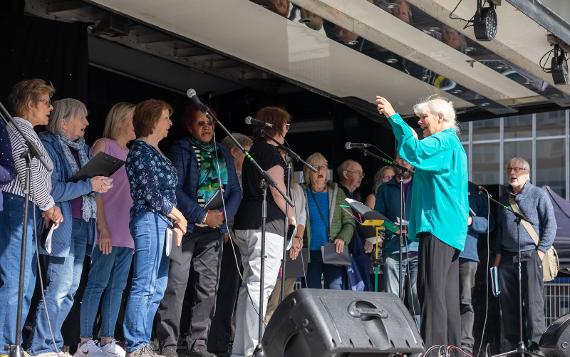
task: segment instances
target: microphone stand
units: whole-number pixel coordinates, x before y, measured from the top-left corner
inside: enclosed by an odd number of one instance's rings
[[[276,143],[279,148],[283,150],[287,153],[289,157],[296,161],[301,163],[309,168],[312,172],[317,172],[316,168],[304,160],[290,148],[280,143],[276,140],[270,136],[261,128],[261,135],[266,138],[271,140]],[[286,211],[285,223],[285,228],[284,241],[281,266],[282,270],[282,277],[280,285],[281,290],[280,291],[279,302],[283,301],[284,295],[285,282],[286,268],[286,253],[288,226],[287,215]],[[287,182],[288,192],[290,195],[290,184],[292,177],[292,165],[291,161],[287,161],[287,173],[288,180]],[[286,204],[286,210],[290,207]]]
[[[260,183],[260,187],[262,191],[262,205],[261,238],[261,258],[260,281],[260,292],[258,310],[258,343],[254,352],[254,356],[260,357],[264,356],[261,343],[263,332],[263,324],[264,318],[263,314],[264,298],[264,282],[265,248],[266,225],[267,213],[267,189],[271,186],[283,197],[287,204],[294,206],[290,198],[279,188],[275,182],[230,132],[205,105],[199,105],[199,109],[210,119],[215,123],[229,136],[236,146],[252,164],[262,177]]]
[[[403,275],[403,245],[404,241],[403,232],[404,207],[403,178],[403,173],[407,172],[411,173],[414,172],[410,170],[397,163],[393,160],[389,160],[382,157],[362,147],[360,149],[364,157],[370,156],[375,158],[385,163],[396,167],[401,170],[402,174],[399,175],[400,197],[400,218],[399,241],[399,279],[398,277],[399,297],[403,302],[405,298],[404,294]],[[406,257],[407,255],[407,248],[406,250]]]
[[[479,191],[487,195],[488,199],[504,209],[512,213],[515,217],[514,221],[517,225],[517,241],[518,247],[517,254],[518,284],[519,330],[519,339],[516,349],[492,356],[493,357],[500,357],[515,353],[519,354],[522,357],[527,354],[532,356],[541,357],[541,355],[528,351],[523,340],[523,321],[522,292],[522,267],[521,256],[520,225],[523,220],[533,225],[532,221],[522,214],[514,211],[511,207],[504,204],[497,200],[483,187],[479,185],[476,185]]]
[[[23,294],[25,281],[25,258],[27,249],[26,245],[28,232],[27,231],[29,211],[29,202],[31,185],[32,163],[32,159],[35,158],[46,168],[50,167],[42,154],[36,144],[28,139],[17,125],[14,119],[0,101],[0,116],[7,125],[11,123],[20,136],[23,138],[26,148],[20,156],[26,160],[24,187],[24,209],[21,248],[19,270],[18,297],[17,307],[16,328],[16,336],[15,345],[10,345],[9,357],[19,357],[23,356],[21,348],[22,317],[23,303]]]

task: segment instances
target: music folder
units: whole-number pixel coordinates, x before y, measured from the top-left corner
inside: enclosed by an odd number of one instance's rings
[[[93,157],[78,171],[70,178],[70,181],[77,181],[98,176],[104,176],[109,177],[113,174],[120,168],[124,165],[124,161],[103,152],[99,152]]]
[[[375,236],[375,229],[367,229],[366,226],[373,227],[375,222],[382,221],[380,225],[384,227],[388,231],[395,233],[397,232],[399,228],[397,224],[391,221],[386,217],[380,213],[370,208],[364,204],[360,202],[346,197],[345,201],[349,204],[351,209],[362,217],[363,221],[357,222],[361,224],[356,226],[358,230],[363,230],[362,234],[368,231],[368,233],[363,235],[366,237],[370,237]]]

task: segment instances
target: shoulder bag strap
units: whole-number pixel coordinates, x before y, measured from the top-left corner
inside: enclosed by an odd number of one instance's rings
[[[528,221],[522,220],[520,221],[527,232],[531,237],[536,245],[538,246],[539,244],[539,238],[534,228]],[[518,205],[512,196],[509,197],[509,202],[512,209],[517,213],[521,213],[521,211]]]

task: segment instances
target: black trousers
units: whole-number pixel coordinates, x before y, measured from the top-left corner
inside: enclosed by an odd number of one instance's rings
[[[234,314],[241,280],[239,273],[241,269],[241,257],[239,249],[231,239],[223,245],[223,251],[220,276],[215,313],[210,330],[210,338],[208,338],[208,351],[218,354],[229,353],[231,350],[235,328]]]
[[[459,346],[461,341],[461,331],[459,293],[459,251],[443,242],[433,235],[428,233],[419,233],[419,264],[418,291],[421,308],[421,335],[427,348],[436,345],[450,345]]]
[[[180,333],[180,322],[182,315],[183,302],[189,279],[191,268],[194,276],[195,285],[190,287],[193,291],[191,310],[191,318],[187,334],[187,343],[189,351],[196,345],[206,345],[215,302],[218,277],[218,267],[221,245],[221,236],[217,229],[204,232],[194,232],[185,236],[181,247],[173,247],[170,257],[170,267],[166,291],[158,311],[157,336],[162,348],[172,346],[176,347]]]
[[[542,335],[546,330],[544,311],[544,289],[542,264],[536,250],[521,252],[521,269],[523,313],[523,340],[526,344],[530,341],[538,344]],[[502,252],[501,261],[499,267],[499,278],[501,291],[500,298],[500,303],[502,315],[503,335],[510,346],[503,346],[504,350],[513,349],[519,340],[519,309],[517,253]]]

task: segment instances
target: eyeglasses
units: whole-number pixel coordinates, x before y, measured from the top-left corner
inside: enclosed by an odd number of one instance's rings
[[[347,172],[354,173],[362,177],[366,176],[365,175],[363,171],[350,170],[346,170]]]
[[[314,167],[318,170],[317,171],[325,170],[324,171],[328,170],[328,165],[318,165],[320,166],[316,166]]]
[[[507,167],[506,170],[507,172],[514,171],[516,173],[523,171],[527,171],[527,169],[523,167]]]
[[[394,176],[395,175],[385,175],[381,178],[386,181],[387,181],[391,180]]]
[[[47,105],[46,106],[50,107],[51,105],[51,99],[47,98],[49,99],[40,98],[42,99],[38,99],[40,100],[38,101],[43,103]]]
[[[203,127],[208,126],[212,127],[213,126],[213,122],[211,121],[200,121],[196,122],[196,124],[198,127]]]
[[[291,124],[290,123],[286,123],[285,126],[287,130],[290,130]]]

